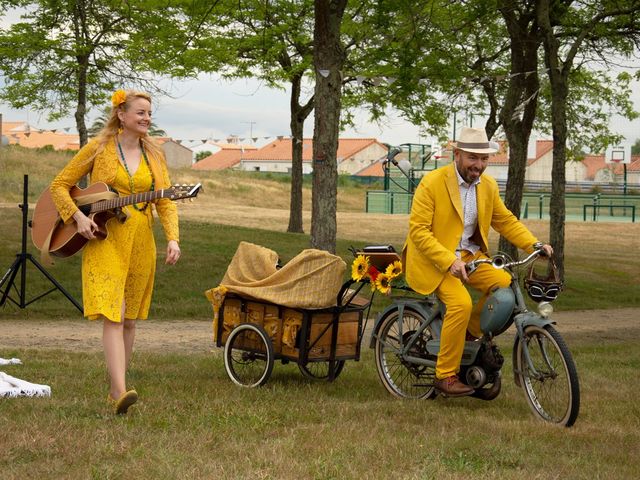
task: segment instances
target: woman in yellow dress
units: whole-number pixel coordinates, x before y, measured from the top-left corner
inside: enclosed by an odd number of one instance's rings
[[[52,182],[50,190],[63,222],[76,222],[78,232],[89,240],[83,251],[82,272],[84,315],[92,320],[103,320],[103,344],[110,385],[108,399],[117,414],[124,414],[138,399],[137,391],[126,388],[126,372],[133,350],[136,320],[147,319],[154,284],[156,257],[156,247],[152,229],[153,218],[151,204],[146,202],[122,208],[128,217],[123,223],[114,217],[107,222],[108,236],[103,240],[96,239],[94,234],[98,227],[95,222],[79,210],[69,194],[70,189],[85,175],[90,174],[90,183],[104,182],[121,196],[167,188],[170,184],[166,163],[162,151],[148,134],[151,121],[151,97],[143,92],[117,90],[112,97],[112,111],[109,119],[102,131],[76,154]],[[166,264],[175,264],[180,256],[178,218],[176,204],[169,199],[155,200],[155,208],[161,221],[167,241]]]

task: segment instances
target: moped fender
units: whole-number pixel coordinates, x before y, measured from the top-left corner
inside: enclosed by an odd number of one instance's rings
[[[407,299],[398,299],[394,300],[394,303],[378,314],[378,315],[371,334],[369,348],[375,348],[375,339],[376,339],[383,320],[389,313],[397,309],[400,317],[402,317],[405,307],[415,311],[426,318],[430,318],[434,312],[433,308],[439,308],[430,300],[422,300],[413,298]]]
[[[519,340],[523,337],[525,327],[532,325],[543,328],[547,325],[552,325],[557,323],[551,319],[543,317],[535,312],[525,312],[515,316],[514,321],[515,327],[516,325],[517,334],[514,338],[514,344],[512,352],[512,361],[514,377],[514,381],[519,388],[520,386],[519,378],[516,371],[517,361],[517,351]]]
[[[525,327],[530,325],[534,325],[542,328],[547,325],[553,324],[557,323],[550,318],[544,317],[537,313],[528,311],[530,312],[526,312],[518,314],[514,317],[514,322],[519,334],[522,334]]]

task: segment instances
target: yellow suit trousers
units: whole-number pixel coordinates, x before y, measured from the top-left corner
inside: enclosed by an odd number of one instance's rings
[[[443,279],[435,291],[436,295],[446,306],[446,312],[443,321],[438,358],[436,366],[436,379],[443,379],[457,374],[460,368],[467,330],[476,337],[482,336],[480,325],[480,314],[487,298],[494,289],[508,287],[511,281],[511,276],[503,270],[496,269],[489,264],[481,264],[469,277],[468,285],[481,292],[483,297],[473,306],[471,296],[462,281],[449,273],[445,274]],[[460,259],[466,263],[477,258],[487,258],[480,250],[474,255],[467,251],[463,251]]]

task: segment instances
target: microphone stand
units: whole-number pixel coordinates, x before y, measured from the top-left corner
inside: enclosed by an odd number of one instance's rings
[[[404,169],[400,167],[399,162],[395,158],[398,154],[402,152],[402,149],[398,147],[389,147],[389,150],[387,154],[386,158],[383,163],[384,167],[388,169],[389,163],[395,165],[409,181],[409,185],[413,187],[413,192],[418,187],[414,180]],[[400,185],[396,182],[389,176],[389,180],[394,182],[397,186],[404,189],[404,187]],[[408,193],[412,193],[407,190],[405,190]]]
[[[4,306],[7,299],[22,309],[30,304],[56,290],[60,290],[74,305],[83,314],[82,305],[74,299],[72,295],[50,274],[43,267],[30,253],[27,253],[27,227],[31,223],[27,220],[28,212],[28,175],[24,174],[24,180],[23,203],[18,205],[22,212],[22,247],[21,252],[16,255],[16,259],[0,280],[0,292],[2,296],[0,299],[0,306]],[[27,302],[26,299],[26,274],[27,260],[31,262],[55,287]],[[19,301],[15,300],[8,294],[12,286],[19,296]],[[19,270],[21,272],[20,283],[20,289],[16,288],[15,281]],[[6,282],[6,287],[3,291],[2,287]]]

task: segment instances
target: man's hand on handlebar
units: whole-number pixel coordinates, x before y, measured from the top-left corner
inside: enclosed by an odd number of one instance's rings
[[[542,244],[541,242],[533,245],[536,250],[543,250],[544,255],[550,258],[553,256],[553,249],[551,245],[547,244]]]
[[[539,242],[533,245],[534,252],[522,260],[516,261],[510,261],[503,255],[496,255],[490,259],[486,258],[482,258],[471,261],[467,264],[458,259],[452,264],[449,270],[452,275],[460,279],[464,282],[468,282],[468,275],[470,275],[476,270],[479,265],[484,263],[491,264],[494,268],[503,269],[526,264],[541,255],[547,256],[550,259],[553,255],[553,249],[551,245]],[[459,271],[460,265],[463,265],[463,275]]]
[[[467,265],[460,259],[456,259],[449,268],[449,272],[455,277],[460,279],[464,283],[468,282],[467,268],[466,270]]]

